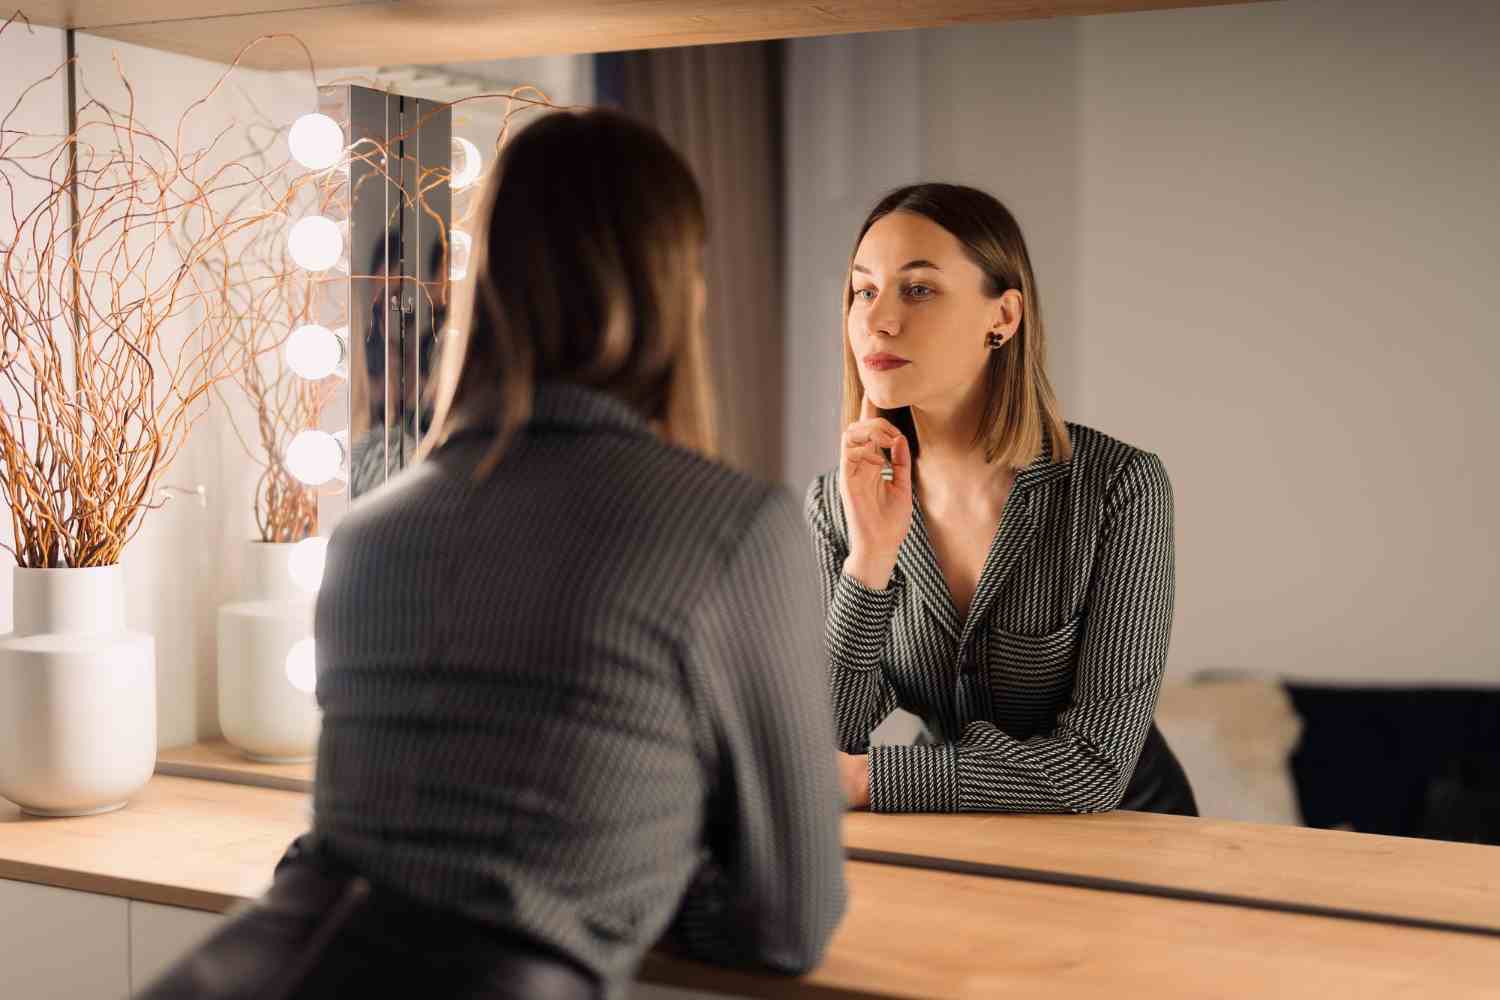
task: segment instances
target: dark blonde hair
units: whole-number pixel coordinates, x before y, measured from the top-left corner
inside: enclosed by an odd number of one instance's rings
[[[716,453],[714,407],[701,314],[694,302],[706,231],[703,198],[688,166],[657,132],[614,111],[551,112],[508,140],[486,180],[477,216],[484,222],[472,240],[469,320],[445,332],[432,428],[423,445],[424,455],[464,423],[482,422],[496,430],[495,443],[475,470],[481,477],[493,470],[517,430],[531,417],[536,383],[546,380],[567,381],[600,390],[630,405],[672,442],[712,456]]]
[[[983,447],[987,462],[1002,462],[1014,469],[1025,468],[1041,454],[1045,437],[1052,441],[1052,461],[1065,462],[1072,458],[1072,447],[1056,396],[1045,370],[1046,346],[1036,281],[1019,225],[1002,203],[981,190],[952,184],[928,183],[899,188],[884,197],[869,214],[854,241],[843,293],[844,392],[843,417],[845,426],[860,418],[864,393],[856,359],[847,337],[848,314],[853,300],[852,283],[854,258],[867,232],[876,222],[895,211],[921,215],[952,234],[984,274],[984,294],[995,299],[1011,289],[1021,292],[1024,314],[1015,336],[991,353],[986,370],[987,390],[974,444]],[[919,444],[909,406],[880,413],[904,431],[915,457]]]

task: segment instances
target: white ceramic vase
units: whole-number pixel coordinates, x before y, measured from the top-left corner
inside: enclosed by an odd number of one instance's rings
[[[275,763],[311,761],[316,751],[321,717],[312,689],[311,645],[313,629],[314,597],[296,585],[289,568],[297,544],[252,542],[248,546],[248,599],[221,606],[218,612],[217,641],[219,722],[225,738],[252,760]]]
[[[89,816],[120,808],[151,779],[157,752],[154,638],[125,628],[124,576],[119,565],[92,568],[14,569],[13,631],[0,637],[0,795],[32,814],[44,816]]]

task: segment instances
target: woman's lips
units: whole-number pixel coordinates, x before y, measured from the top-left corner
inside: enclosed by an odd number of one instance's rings
[[[867,367],[877,371],[883,371],[890,370],[910,364],[908,360],[894,355],[883,353],[877,353],[866,357],[863,362]]]

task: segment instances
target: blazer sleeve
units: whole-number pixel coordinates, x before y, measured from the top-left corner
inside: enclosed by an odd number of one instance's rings
[[[719,749],[717,784],[706,823],[710,851],[685,897],[667,942],[692,956],[724,964],[757,966],[795,975],[816,966],[846,906],[841,827],[843,804],[832,748],[832,720],[827,690],[814,666],[822,659],[813,567],[793,496],[778,488],[764,501],[729,556],[724,574],[703,598],[694,619],[688,669],[707,696]]]
[[[1085,627],[1071,700],[1048,735],[1018,741],[987,721],[968,724],[957,744],[878,747],[870,755],[871,810],[890,812],[1013,811],[1086,813],[1113,810],[1121,801],[1152,722],[1167,657],[1174,605],[1173,495],[1164,465],[1155,454],[1140,452],[1125,466],[1107,494],[1099,549],[1090,583]]]
[[[833,481],[832,475],[814,480],[807,493],[803,511],[811,534],[821,587],[825,620],[824,637],[826,646],[837,746],[846,753],[861,754],[868,752],[870,734],[898,705],[897,695],[881,667],[881,657],[889,636],[898,583],[893,582],[883,590],[874,590],[842,572],[848,549],[835,530],[830,505],[842,503],[835,490],[830,497],[827,492]]]

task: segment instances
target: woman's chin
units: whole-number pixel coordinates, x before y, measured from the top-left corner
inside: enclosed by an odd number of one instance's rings
[[[873,391],[867,386],[866,395],[877,408],[884,410],[893,410],[909,406],[909,401],[904,395],[880,389]]]

